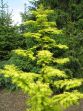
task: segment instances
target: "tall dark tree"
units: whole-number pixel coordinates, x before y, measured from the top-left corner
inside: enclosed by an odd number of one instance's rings
[[[0,15],[0,57],[1,59],[7,56],[3,53],[6,53],[7,51],[7,53],[13,49],[14,49],[19,46],[17,45],[20,44],[19,38],[20,40],[19,35],[19,33],[17,27],[12,25],[12,20],[11,13],[9,13],[8,6],[9,5],[3,2],[5,1],[1,0]]]
[[[12,17],[11,13],[10,13],[8,8],[9,8],[7,3],[5,3],[5,0],[1,0],[0,3],[0,67],[1,67],[5,64],[7,59],[9,58],[9,52],[10,54],[11,50],[16,49],[16,48],[21,46],[23,41],[22,40],[24,39],[22,39],[17,27],[18,26],[13,26],[12,23],[12,19],[11,15]],[[4,77],[0,76],[0,87],[2,84],[5,85],[3,84],[8,85],[6,83],[8,82]],[[5,83],[4,81],[5,79]],[[8,84],[9,86],[9,83]]]
[[[3,25],[1,26],[6,25],[7,26],[11,24],[12,22],[11,17],[11,13],[9,13],[9,9],[7,8],[9,8],[7,3],[4,3],[4,0],[1,0],[0,3],[0,25]]]

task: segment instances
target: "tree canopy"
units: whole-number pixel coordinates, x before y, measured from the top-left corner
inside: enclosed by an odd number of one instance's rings
[[[76,104],[82,97],[83,99],[83,66],[83,45],[82,47],[83,41],[83,23],[82,4],[83,4],[82,0],[48,0],[34,0],[36,1],[30,0],[31,5],[30,9],[26,9],[24,13],[22,16],[23,21],[21,25],[19,27],[15,26],[12,26],[9,20],[11,20],[11,17],[6,15],[5,11],[3,10],[3,15],[1,9],[1,19],[0,23],[3,25],[0,25],[0,59],[1,57],[0,64],[0,71],[1,77],[0,81],[3,81],[3,77],[6,82],[8,79],[9,86],[13,86],[15,89],[15,86],[22,89],[29,97],[28,101],[27,99],[28,111],[63,111],[67,108],[74,104]],[[5,16],[3,16],[4,13]],[[8,19],[5,18],[8,17]]]

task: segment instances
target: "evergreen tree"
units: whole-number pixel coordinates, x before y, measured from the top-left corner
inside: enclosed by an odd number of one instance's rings
[[[82,14],[83,8],[83,0],[29,0],[30,2],[33,6],[33,7],[37,8],[35,7],[40,7],[38,6],[42,3],[45,8],[49,8],[50,6],[50,8],[55,10],[55,12],[56,10],[58,15],[57,16],[57,22],[60,24],[57,24],[61,27],[62,26],[63,27],[65,23],[65,25],[70,21],[76,21],[80,18],[81,20],[83,17],[83,12]]]
[[[59,28],[63,30],[64,30],[65,33],[63,41],[60,42],[67,44],[69,46],[69,50],[67,52],[68,56],[70,56],[71,60],[71,62],[66,66],[71,69],[73,73],[74,78],[75,76],[80,77],[80,76],[83,77],[83,67],[82,69],[83,63],[83,44],[82,46],[83,42],[83,30],[82,32],[83,28],[83,12],[82,14],[83,10],[83,0],[30,0],[30,4],[31,2],[36,9],[37,6],[38,8],[41,3],[42,3],[45,8],[49,8],[50,6],[50,8],[55,10],[55,20],[58,27]]]
[[[20,41],[21,37],[20,39],[19,34],[17,27],[16,26],[12,26],[12,23],[11,14],[9,13],[8,6],[6,3],[3,2],[5,1],[1,0],[1,5],[0,10],[1,8],[0,13],[0,56],[1,60],[4,59],[4,55],[6,59],[6,52],[8,55],[9,50],[10,52],[11,50],[16,48],[16,46],[17,48],[19,44],[20,46]]]
[[[23,89],[23,91],[27,93],[30,97],[27,103],[28,105],[29,111],[59,111],[63,110],[73,104],[77,103],[77,101],[81,98],[83,98],[83,96],[82,92],[79,92],[79,88],[83,85],[83,79],[81,78],[72,78],[70,74],[62,70],[64,70],[64,66],[68,61],[69,63],[69,58],[64,57],[63,53],[67,50],[68,50],[68,47],[65,45],[59,43],[59,40],[57,44],[57,41],[58,37],[63,35],[63,34],[62,30],[57,29],[55,22],[53,20],[50,15],[54,13],[54,11],[52,10],[43,10],[45,9],[41,6],[38,10],[37,8],[36,11],[32,11],[31,14],[35,16],[35,20],[31,20],[24,22],[26,34],[25,32],[24,35],[26,42],[26,48],[24,49],[17,49],[12,51],[11,56],[4,68],[0,70],[0,73],[6,75],[4,76],[8,78],[11,77],[13,82],[14,83],[19,87]]]
[[[0,68],[4,67],[3,66],[9,58],[10,54],[8,53],[12,52],[10,51],[17,48],[18,47],[22,46],[23,40],[21,37],[22,37],[18,30],[18,27],[17,26],[13,26],[12,24],[11,13],[9,13],[9,9],[7,8],[9,8],[7,2],[6,4],[4,0],[1,0],[0,3]],[[2,76],[0,76],[0,86],[7,86],[7,84],[9,88],[11,85],[10,86],[10,81],[8,78],[8,80],[6,79]]]
[[[7,3],[4,3],[4,0],[0,0],[0,26],[4,26],[2,25],[9,26],[12,22],[11,17],[11,13],[9,13],[9,9],[7,8],[9,8]]]

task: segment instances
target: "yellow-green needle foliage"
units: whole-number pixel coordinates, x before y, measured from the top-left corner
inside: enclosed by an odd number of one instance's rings
[[[57,29],[56,27],[56,23],[52,21],[53,20],[49,18],[49,15],[53,14],[55,12],[52,10],[44,10],[43,7],[39,7],[41,8],[35,10],[30,13],[35,16],[35,20],[26,21],[24,24],[26,30],[25,31],[24,36],[26,44],[26,48],[25,50],[21,49],[13,50],[11,54],[11,58],[8,60],[8,64],[1,70],[0,71],[1,74],[5,74],[3,75],[8,78],[10,77],[12,78],[12,82],[14,83],[30,96],[30,97],[27,102],[28,106],[28,107],[27,111],[61,111],[73,104],[77,103],[77,101],[81,98],[83,98],[83,95],[80,91],[79,93],[79,89],[83,84],[83,79],[77,78],[71,78],[71,76],[64,71],[64,64],[65,65],[68,61],[69,63],[69,58],[62,55],[68,48],[67,46],[56,42],[56,39],[63,34],[62,30]],[[63,68],[63,69],[61,69],[61,65]],[[60,68],[59,66],[60,64]]]

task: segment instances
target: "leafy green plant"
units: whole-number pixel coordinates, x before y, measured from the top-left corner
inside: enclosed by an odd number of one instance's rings
[[[51,21],[48,20],[48,16],[55,12],[52,10],[44,10],[44,9],[41,5],[40,8],[36,9],[36,10],[31,12],[31,14],[35,16],[36,20],[31,20],[24,23],[25,26],[26,24],[27,33],[24,33],[25,40],[26,44],[26,48],[25,50],[21,49],[17,49],[12,51],[11,57],[8,61],[7,65],[5,65],[4,69],[0,69],[0,73],[3,74],[4,74],[5,77],[10,78],[8,77],[12,78],[12,82],[22,89],[25,93],[27,93],[30,97],[27,103],[28,104],[28,108],[27,111],[61,111],[74,104],[77,103],[80,98],[83,98],[83,93],[79,91],[79,89],[83,84],[83,79],[81,78],[73,78],[64,71],[64,66],[62,71],[60,68],[58,68],[59,65],[62,66],[68,62],[69,62],[69,58],[67,58],[62,55],[68,48],[67,46],[59,43],[55,40],[59,38],[56,36],[63,35],[63,34],[62,30],[57,29],[56,26],[55,22]],[[37,26],[37,31],[36,29]]]
[[[11,14],[13,14],[9,12],[8,9],[8,4],[5,3],[5,0],[1,0],[0,3],[0,68],[4,68],[2,67],[8,62],[6,61],[10,58],[10,54],[11,50],[15,49],[22,46],[23,44],[23,39],[21,34],[19,33],[18,28],[17,26],[12,25],[13,21],[12,23],[12,18]],[[3,77],[5,76],[0,76],[0,85],[1,87],[5,87],[5,85],[7,89],[9,87],[12,86],[10,79],[7,79]]]

